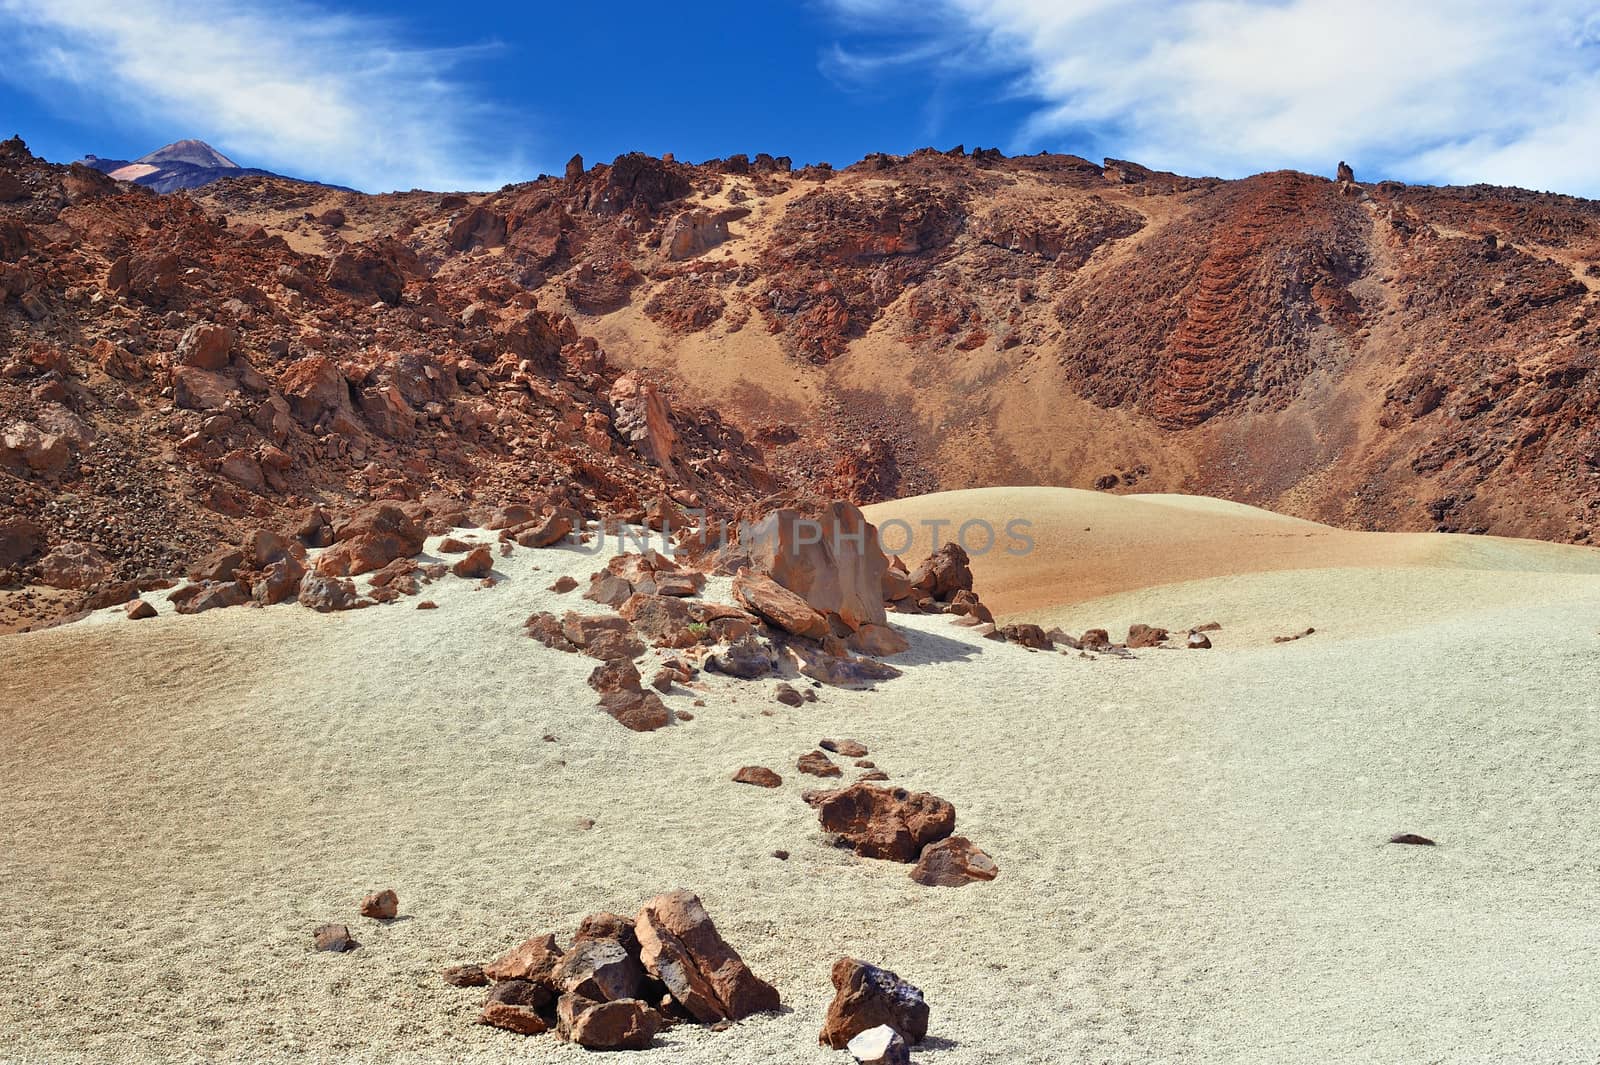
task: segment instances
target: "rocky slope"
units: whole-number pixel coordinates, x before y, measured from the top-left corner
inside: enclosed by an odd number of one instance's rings
[[[1209,493],[1350,527],[1479,531],[1585,542],[1600,514],[1599,203],[1504,189],[1364,185],[1281,171],[1238,181],[1181,178],[1123,162],[977,151],[870,157],[846,170],[737,156],[693,166],[635,154],[483,195],[417,193],[371,196],[252,175],[161,198],[81,166],[46,165],[14,139],[0,150],[0,565],[27,579],[42,549],[68,540],[89,543],[121,577],[189,560],[220,539],[317,502],[337,506],[373,498],[433,500],[441,507],[542,496],[595,514],[638,511],[659,494],[732,512],[778,492],[814,491],[864,502],[931,489],[1014,483]]]

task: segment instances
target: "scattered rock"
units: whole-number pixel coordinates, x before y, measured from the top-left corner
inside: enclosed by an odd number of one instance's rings
[[[458,577],[476,579],[488,576],[492,570],[494,560],[491,550],[486,546],[478,546],[466,556],[452,565],[451,572]]]
[[[536,1009],[489,1000],[483,1005],[478,1018],[478,1023],[523,1035],[539,1035],[548,1031],[548,1024]]]
[[[783,783],[780,775],[769,768],[761,766],[746,766],[739,769],[733,777],[733,781],[768,788],[777,788]]]
[[[620,723],[632,731],[641,732],[654,731],[671,723],[671,713],[656,693],[631,690],[603,693],[600,703],[602,709]]]
[[[1436,842],[1427,837],[1412,833],[1400,833],[1390,837],[1388,842],[1394,844],[1426,846],[1437,846]]]
[[[312,932],[316,951],[345,952],[356,949],[359,945],[344,924],[329,924],[319,926]]]
[[[821,1045],[844,1050],[855,1036],[885,1024],[912,1044],[920,1044],[926,1036],[929,1019],[929,1009],[921,991],[890,971],[853,958],[841,957],[833,965],[831,975],[835,996],[828,1009],[819,1039]]]
[[[441,976],[446,983],[458,987],[473,987],[486,986],[491,982],[485,973],[482,965],[473,963],[450,966],[442,971]]]
[[[1126,646],[1130,649],[1147,648],[1161,646],[1170,636],[1166,629],[1136,623],[1130,626]]]
[[[950,803],[931,794],[911,792],[903,788],[882,788],[869,783],[858,782],[823,799],[818,804],[819,821],[823,829],[838,836],[861,856],[909,863],[915,861],[925,846],[952,835],[956,820],[956,811]]]
[[[774,699],[781,704],[799,707],[804,701],[801,693],[786,682],[779,682],[774,691]]]
[[[1189,632],[1186,642],[1186,646],[1190,649],[1208,649],[1212,647],[1210,639],[1203,633],[1197,630],[1193,630]]]
[[[926,886],[959,886],[976,881],[994,880],[999,875],[999,867],[987,854],[965,837],[952,836],[927,845],[909,875],[915,881]]]
[[[361,902],[359,911],[362,916],[381,920],[392,920],[398,916],[398,895],[391,889],[386,889],[367,895]]]
[[[1273,642],[1276,643],[1283,643],[1296,641],[1314,634],[1316,629],[1308,627],[1307,629],[1295,634],[1287,636],[1275,636]]]
[[[869,749],[864,745],[852,739],[835,740],[828,738],[823,738],[818,745],[824,750],[849,758],[861,758],[869,754]],[[869,764],[858,762],[857,766],[865,768],[875,768]]]
[[[842,770],[830,760],[826,754],[819,750],[815,750],[798,757],[797,766],[800,772],[819,777],[838,777],[842,775]]]
[[[131,620],[142,620],[158,616],[158,612],[154,606],[148,602],[141,599],[135,599],[126,604],[125,610],[127,617]]]
[[[550,591],[563,594],[571,591],[578,586],[577,580],[569,575],[563,575],[556,580],[549,588]]]

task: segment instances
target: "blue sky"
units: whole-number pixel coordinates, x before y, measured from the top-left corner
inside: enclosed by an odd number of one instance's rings
[[[1364,178],[1503,183],[1600,196],[1600,14],[1572,0],[1448,0],[1396,4],[1389,0],[802,0],[789,3],[439,4],[247,0],[0,0],[0,137],[16,131],[46,158],[133,157],[178,137],[201,137],[242,163],[369,189],[489,187],[559,169],[575,150],[592,163],[635,149],[693,160],[758,150],[844,165],[868,152],[963,144],[1129,158],[1178,172],[1235,176],[1285,166],[1329,173],[1342,157]]]

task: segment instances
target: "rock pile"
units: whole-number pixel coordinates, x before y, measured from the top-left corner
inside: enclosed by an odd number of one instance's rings
[[[817,807],[820,826],[840,844],[865,857],[915,864],[910,876],[926,886],[959,886],[979,880],[993,880],[1000,870],[991,858],[964,837],[953,837],[957,814],[952,804],[932,794],[879,786],[860,780],[839,791],[806,793],[805,799]]]
[[[681,890],[648,900],[634,918],[600,912],[583,919],[570,949],[562,951],[553,935],[535,936],[495,961],[479,966],[454,966],[444,971],[444,980],[454,986],[481,986],[479,978],[493,983],[479,1015],[478,1022],[526,1036],[553,1030],[559,1038],[592,1050],[633,1050],[649,1048],[660,1029],[678,1023],[720,1025],[779,1008],[779,992],[751,971],[735,949],[723,939],[697,896]]]

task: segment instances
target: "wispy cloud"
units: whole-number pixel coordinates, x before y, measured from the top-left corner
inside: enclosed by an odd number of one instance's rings
[[[1341,157],[1369,175],[1433,181],[1492,182],[1600,195],[1600,175],[1592,165],[1593,146],[1600,141],[1600,17],[1591,3],[1572,0],[1448,0],[1416,4],[1387,0],[882,0],[830,0],[848,26],[884,40],[898,30],[902,46],[924,55],[933,43],[1010,81],[1006,91],[1022,90],[1039,105],[1015,139],[1021,147],[1064,135],[1154,166],[1232,176],[1279,165],[1326,171]],[[862,56],[851,67],[859,74],[871,71],[871,56]]]
[[[42,97],[93,107],[138,128],[206,139],[240,162],[373,190],[485,188],[528,177],[517,147],[486,133],[493,116],[454,74],[470,51],[409,47],[398,23],[343,15],[297,0],[0,0],[0,77]]]

